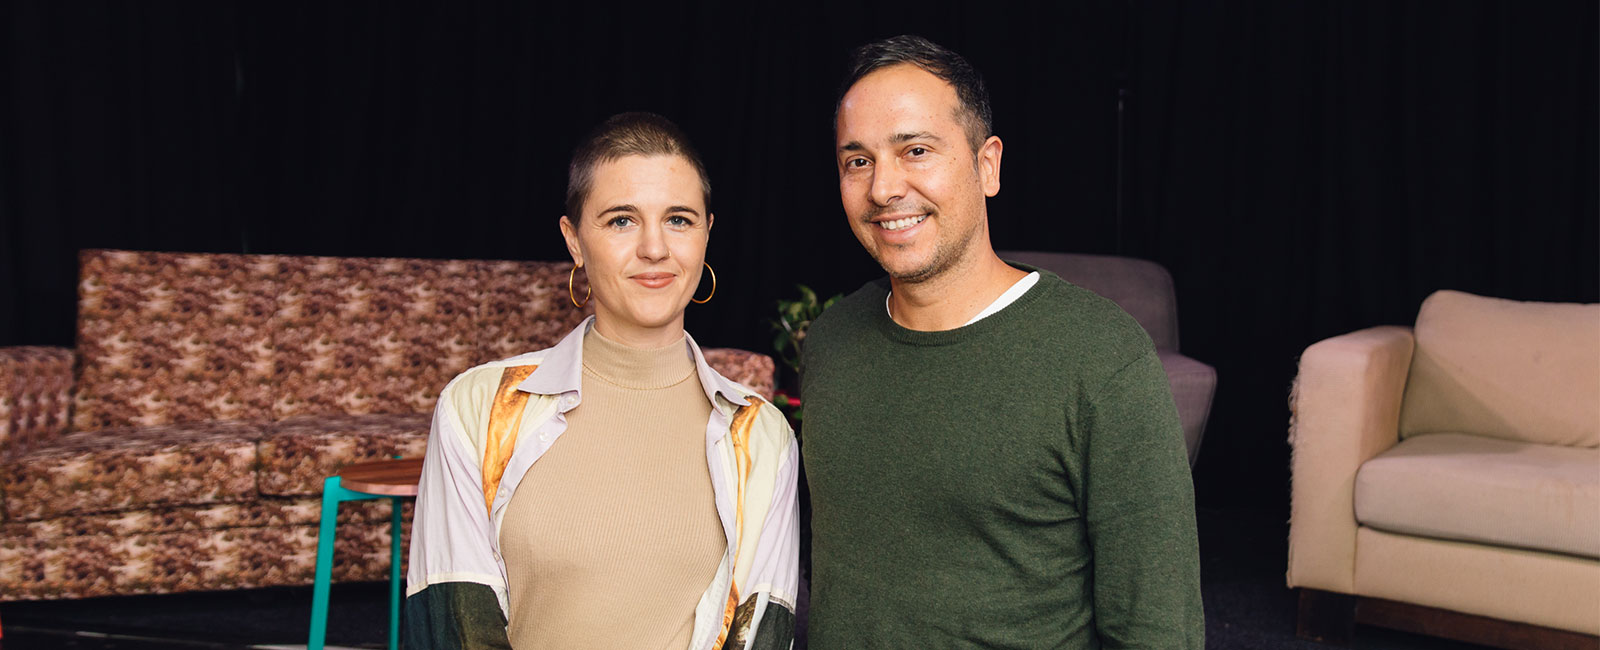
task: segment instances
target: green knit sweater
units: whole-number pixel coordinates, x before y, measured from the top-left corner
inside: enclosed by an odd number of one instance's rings
[[[812,648],[1202,648],[1204,631],[1192,486],[1180,425],[1165,375],[1149,338],[1134,320],[1109,301],[1044,271],[1039,282],[1009,307],[976,323],[949,331],[917,332],[896,325],[886,314],[887,278],[868,284],[827,311],[813,324],[804,345],[802,394],[806,404],[802,443],[813,511],[810,643]]]

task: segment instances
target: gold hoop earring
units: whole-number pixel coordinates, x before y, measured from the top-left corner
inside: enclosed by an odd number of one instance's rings
[[[581,305],[575,298],[574,284],[575,272],[580,266],[575,264],[569,273],[569,298],[576,308],[582,309],[590,299],[592,292],[592,288],[586,286],[586,296],[584,301]]]
[[[704,299],[696,299],[691,296],[691,301],[700,304],[704,304],[710,301],[715,293],[717,285],[716,275],[708,263],[703,262],[703,263],[710,275],[713,282],[712,292]]]

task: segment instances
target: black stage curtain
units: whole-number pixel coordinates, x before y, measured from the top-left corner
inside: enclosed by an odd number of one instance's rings
[[[676,120],[696,139],[712,171],[717,219],[709,257],[721,281],[715,303],[690,308],[689,328],[704,343],[768,350],[771,305],[801,281],[828,293],[852,290],[878,273],[846,228],[835,188],[830,119],[838,75],[851,46],[894,33],[922,33],[967,55],[990,81],[1004,157],[1004,192],[989,205],[996,247],[1122,254],[1155,259],[1178,281],[1184,350],[1219,369],[1221,385],[1196,474],[1202,503],[1282,508],[1286,502],[1286,399],[1297,353],[1320,338],[1376,324],[1410,322],[1427,293],[1445,287],[1519,299],[1597,300],[1596,8],[1594,2],[1084,2],[1051,7],[948,1],[901,6],[824,2],[802,9],[700,1],[624,12],[596,3],[176,3],[40,2],[0,5],[0,345],[73,343],[75,250],[94,247],[191,251],[557,260],[566,157],[576,139],[610,113],[649,109]]]
[[[1511,299],[1595,302],[1600,274],[1597,198],[1597,15],[1595,2],[1331,2],[1180,2],[1160,7],[1138,4],[1130,24],[1129,203],[1125,253],[1166,263],[1176,277],[1184,352],[1218,367],[1219,388],[1195,478],[1202,498],[1286,504],[1287,499],[1287,397],[1300,351],[1318,340],[1378,324],[1412,325],[1420,302],[1434,290],[1454,289]]]

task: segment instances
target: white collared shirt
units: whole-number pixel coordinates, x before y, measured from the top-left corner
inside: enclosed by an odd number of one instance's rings
[[[507,621],[510,615],[503,558],[498,544],[505,510],[524,475],[566,430],[565,413],[581,404],[582,342],[594,319],[592,315],[552,348],[482,365],[460,374],[445,387],[436,406],[417,499],[407,579],[407,598],[425,609],[445,608],[444,616],[482,623],[483,617],[459,616],[451,608],[466,601],[427,593],[434,587],[459,588],[461,583],[492,591]],[[792,623],[798,588],[797,480],[798,448],[792,431],[778,409],[709,367],[693,338],[686,336],[687,354],[693,355],[701,385],[712,405],[706,428],[707,458],[719,517],[728,540],[727,553],[696,609],[691,649],[708,650],[729,633],[751,638],[764,617],[780,607]],[[737,597],[739,631],[726,628],[730,595]],[[407,617],[407,624],[425,624],[428,617]],[[516,430],[496,431],[512,421]]]

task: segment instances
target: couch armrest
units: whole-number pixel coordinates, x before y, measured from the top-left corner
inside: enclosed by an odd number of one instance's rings
[[[766,355],[737,348],[704,348],[702,352],[708,365],[724,376],[753,390],[764,399],[769,400],[773,399],[775,388],[775,363],[772,358]]]
[[[1290,398],[1291,490],[1291,510],[1287,580],[1289,587],[1307,587],[1353,594],[1357,523],[1354,516],[1353,491],[1357,471],[1363,463],[1398,443],[1399,411],[1415,342],[1410,328],[1388,326],[1366,329],[1317,342],[1303,353]]]
[[[1194,466],[1203,437],[1218,381],[1216,370],[1211,366],[1172,350],[1158,350],[1158,356],[1166,374],[1182,427],[1190,468]]]
[[[69,348],[37,346],[0,347],[0,458],[22,453],[41,442],[56,437],[67,431],[70,421],[70,408],[73,400],[75,352]]]

